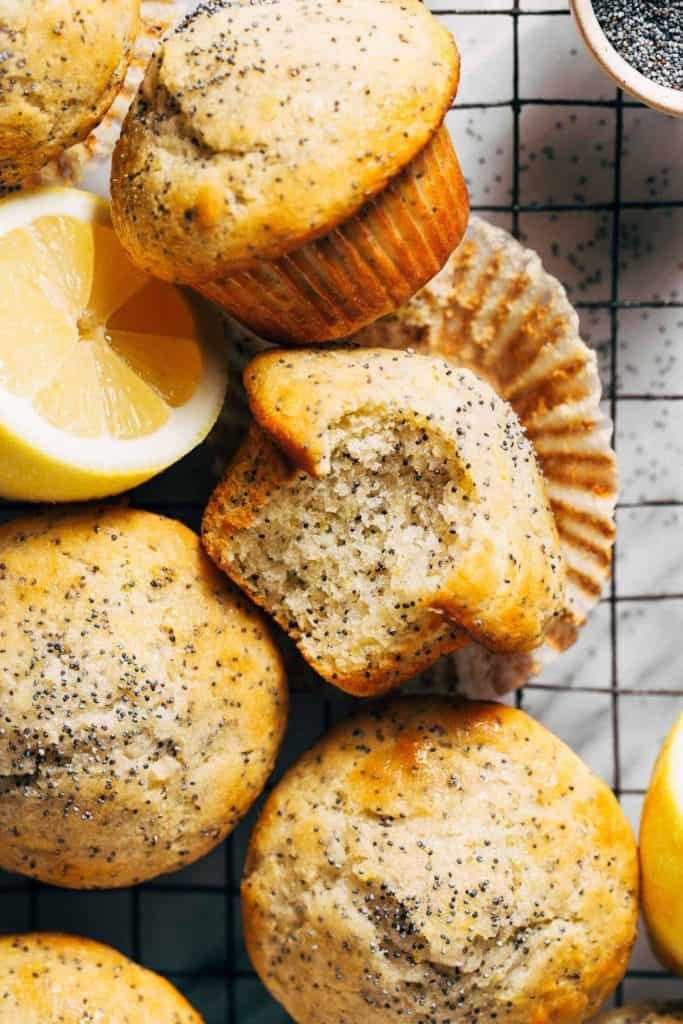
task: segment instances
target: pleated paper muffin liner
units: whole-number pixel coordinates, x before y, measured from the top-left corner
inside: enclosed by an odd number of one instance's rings
[[[526,683],[573,643],[592,608],[598,603],[610,572],[615,532],[614,517],[618,491],[616,459],[611,446],[612,424],[600,409],[601,388],[596,355],[580,338],[578,317],[560,283],[545,271],[537,254],[525,248],[508,233],[473,216],[466,237],[442,271],[400,311],[356,335],[354,341],[368,346],[381,345],[440,355],[481,375],[513,406],[537,452],[558,529],[567,568],[568,603],[565,615],[553,625],[542,648],[528,654],[516,656],[493,654],[473,644],[452,656],[456,679],[450,680],[448,665],[440,665],[434,676],[439,688],[455,688],[471,697],[497,697]]]
[[[37,176],[34,184],[65,185],[83,185],[102,194],[108,194],[110,159],[127,112],[141,82],[151,55],[160,39],[196,4],[197,0],[142,0],[140,12],[140,27],[130,65],[120,91],[103,120],[84,141],[73,146],[47,164]]]
[[[379,195],[365,203],[358,212],[319,239],[305,243],[277,260],[260,262],[215,281],[197,284],[199,290],[262,336],[286,344],[307,344],[338,339],[399,308],[440,270],[464,234],[468,212],[467,191],[448,130],[443,124],[425,147]]]

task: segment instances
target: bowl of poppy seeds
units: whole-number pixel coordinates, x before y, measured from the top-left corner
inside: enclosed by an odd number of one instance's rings
[[[683,0],[571,0],[572,11],[584,40],[596,60],[620,87],[645,104],[671,115],[683,117]]]

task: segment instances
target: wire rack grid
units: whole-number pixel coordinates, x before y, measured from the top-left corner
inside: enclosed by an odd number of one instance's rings
[[[680,510],[683,503],[683,372],[676,357],[676,335],[683,325],[683,124],[648,111],[614,88],[584,53],[564,0],[473,0],[455,8],[445,0],[431,0],[430,6],[454,32],[463,54],[463,88],[450,118],[476,211],[508,228],[539,250],[546,266],[567,284],[587,337],[599,350],[605,401],[613,420],[622,478],[615,568],[604,596],[577,644],[541,679],[511,698],[550,726],[611,783],[636,827],[649,772],[660,742],[683,703],[683,681],[677,679],[683,651],[683,544],[680,539]],[[0,873],[0,933],[54,928],[106,941],[167,977],[184,991],[209,1024],[282,1024],[288,1019],[263,990],[250,967],[241,939],[238,878],[257,806],[226,843],[205,860],[183,872],[134,889],[108,893],[68,893]],[[206,447],[132,495],[132,504],[176,516],[195,528],[213,483],[211,456]],[[292,721],[276,776],[350,706],[351,700],[322,687],[319,695],[298,693],[294,682]],[[615,1001],[683,995],[683,984],[664,973],[641,938]],[[0,519],[9,519],[23,509],[0,504]]]

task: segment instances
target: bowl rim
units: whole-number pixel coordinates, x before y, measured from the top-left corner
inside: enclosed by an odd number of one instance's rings
[[[592,0],[569,0],[574,17],[584,41],[596,60],[617,84],[621,88],[645,104],[669,115],[683,117],[683,91],[660,85],[648,78],[627,62],[616,50],[609,41],[599,23],[594,11]]]

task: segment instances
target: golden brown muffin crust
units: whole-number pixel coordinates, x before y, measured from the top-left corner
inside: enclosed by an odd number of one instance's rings
[[[102,119],[121,87],[131,56],[138,25],[139,0],[4,0],[0,6],[0,191],[26,183],[50,159],[84,138]]]
[[[415,698],[391,701],[341,723],[295,765],[271,794],[252,838],[242,886],[244,929],[252,963],[272,993],[299,1024],[392,1024],[410,1020],[416,1023],[580,1024],[601,1005],[623,975],[635,935],[638,904],[637,851],[633,834],[613,795],[564,744],[523,712],[503,706]]]
[[[109,947],[83,938],[52,933],[0,937],[0,1024],[164,1024],[202,1024],[202,1020],[177,990],[164,979],[140,967]]]
[[[112,185],[114,222],[124,245],[136,262],[161,277],[195,283],[214,280],[262,259],[274,259],[345,221],[369,198],[379,192],[418,154],[441,123],[458,86],[459,58],[451,36],[420,0],[219,0],[200,6],[163,45],[152,62],[125,124],[114,158]]]
[[[0,527],[0,688],[4,697],[0,735],[0,866],[55,884],[79,888],[129,885],[182,867],[207,853],[229,833],[260,792],[272,769],[286,722],[287,694],[280,658],[260,616],[229,586],[203,553],[196,535],[180,523],[148,513],[118,507],[18,520]]]

